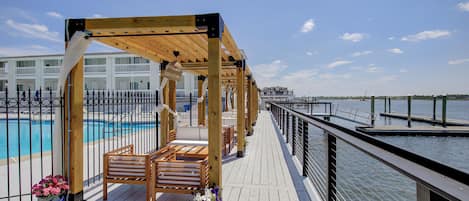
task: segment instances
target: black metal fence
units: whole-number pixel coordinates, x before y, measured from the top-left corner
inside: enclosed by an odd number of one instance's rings
[[[60,115],[59,119],[63,119],[63,97],[56,97],[54,92],[50,90],[45,91],[41,90],[33,91],[18,91],[12,95],[6,88],[4,95],[0,100],[0,187],[0,200],[32,200],[31,186],[45,176],[53,173],[53,144],[55,140],[63,140],[63,139],[53,139],[54,120],[56,115]],[[60,108],[60,114],[55,113],[56,108]]]
[[[24,91],[18,91],[12,95],[6,90],[0,100],[0,187],[0,200],[33,200],[30,187],[46,176],[54,173],[54,154],[64,152],[55,150],[53,145],[56,140],[64,142],[62,134],[60,140],[53,136],[54,124],[59,123],[64,125],[64,97],[56,97],[55,92],[50,90]],[[93,184],[99,184],[103,174],[103,153],[134,143],[136,153],[143,153],[159,148],[159,115],[156,110],[158,103],[158,91],[116,91],[90,90],[84,92],[83,118],[84,166],[84,185],[89,186]],[[55,122],[58,114],[59,116],[59,122]],[[60,164],[59,168],[64,169],[64,165]]]
[[[310,115],[297,111],[288,104],[270,103],[270,108],[273,118],[281,132],[285,137],[286,143],[290,144],[292,153],[298,160],[303,169],[302,174],[310,180],[318,198],[325,201],[360,200],[415,200],[419,201],[438,200],[466,200],[469,196],[469,174],[392,145],[370,136],[351,130],[328,121],[328,116],[321,117]]]
[[[84,108],[84,137],[85,147],[84,151],[85,187],[100,181],[103,173],[103,154],[110,151],[130,144],[134,145],[136,153],[140,154],[148,152],[151,150],[159,149],[159,115],[156,110],[158,103],[158,91],[93,91],[85,91]]]

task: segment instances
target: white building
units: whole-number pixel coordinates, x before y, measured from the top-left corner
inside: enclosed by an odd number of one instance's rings
[[[294,98],[294,94],[292,90],[288,90],[288,88],[284,87],[277,86],[273,87],[264,87],[261,92],[261,98],[264,102],[273,101],[288,101],[293,99]]]
[[[157,90],[159,86],[159,63],[155,63],[144,58],[126,53],[90,53],[84,55],[84,89],[91,89],[130,90]],[[57,86],[57,77],[60,71],[63,55],[41,55],[39,56],[0,57],[0,91],[3,93],[7,87],[10,95],[16,94],[16,90],[27,90],[50,89],[55,90]],[[197,95],[197,77],[191,74],[185,73],[181,79],[177,83],[177,96],[188,96],[190,92]]]

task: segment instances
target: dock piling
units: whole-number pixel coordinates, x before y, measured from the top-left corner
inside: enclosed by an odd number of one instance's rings
[[[389,97],[388,100],[388,112],[391,113],[391,97]]]
[[[384,113],[387,113],[387,98],[385,95],[384,100]]]
[[[447,97],[445,94],[442,98],[442,123],[443,127],[446,127],[446,115],[447,117],[446,112],[447,101]]]
[[[436,97],[437,96],[433,95],[433,121],[436,121],[436,103],[437,99],[436,101]]]
[[[408,127],[411,127],[411,119],[412,121],[411,114],[411,101],[412,97],[409,95],[407,99],[408,101],[407,100],[408,104],[408,114],[407,119],[408,123]]]

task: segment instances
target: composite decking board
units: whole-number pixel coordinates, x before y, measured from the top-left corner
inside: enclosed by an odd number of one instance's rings
[[[223,193],[224,201],[267,201],[274,200],[285,201],[292,200],[308,200],[300,195],[295,188],[291,174],[282,150],[281,143],[278,137],[269,113],[263,110],[259,115],[256,126],[254,128],[254,135],[250,136],[246,138],[248,142],[246,153],[244,158],[235,158],[236,146],[232,151],[228,157],[224,159],[223,168]],[[141,185],[128,185],[114,184],[109,186],[108,200],[119,201],[130,200],[141,201],[145,200],[145,186]],[[102,185],[100,181],[91,188],[85,189],[85,199],[89,201],[102,200]],[[192,200],[192,195],[161,193],[157,193],[157,201],[182,200]]]

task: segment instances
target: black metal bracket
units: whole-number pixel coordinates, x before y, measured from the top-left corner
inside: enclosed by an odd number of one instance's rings
[[[247,75],[247,80],[251,80],[252,79],[252,75]]]
[[[85,31],[85,19],[81,18],[77,19],[66,19],[65,24],[66,24],[65,29],[65,41],[69,41],[75,32],[80,31]]]
[[[221,41],[223,30],[224,32],[224,22],[220,14],[218,13],[210,13],[212,14],[208,14],[196,15],[196,27],[201,29],[206,28],[207,28],[207,32],[208,38],[219,38]]]
[[[240,60],[235,61],[235,63],[236,67],[241,68],[242,68],[244,72],[245,70],[246,63],[244,59]]]
[[[168,61],[162,61],[160,64],[160,70],[166,70],[166,68],[169,63]]]
[[[202,75],[199,75],[198,78],[198,80],[204,81],[206,77]]]

